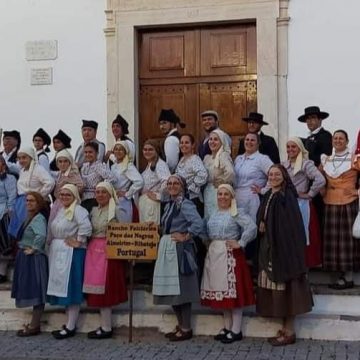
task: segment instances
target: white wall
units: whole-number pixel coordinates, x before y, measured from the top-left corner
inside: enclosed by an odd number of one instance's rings
[[[305,107],[311,105],[319,105],[321,109],[330,113],[330,117],[323,121],[323,126],[330,131],[341,129],[348,131],[352,144],[355,140],[357,132],[360,128],[360,49],[359,45],[360,27],[359,17],[360,11],[360,0],[348,0],[344,1],[332,0],[290,0],[289,5],[290,20],[289,29],[289,76],[288,80],[289,102],[289,135],[306,135],[306,125],[297,121],[298,116],[302,114]]]
[[[0,4],[0,42],[1,46],[0,67],[0,127],[6,130],[19,128],[24,144],[31,144],[32,136],[38,127],[42,127],[52,136],[61,128],[73,138],[72,147],[76,148],[81,141],[81,119],[93,119],[99,122],[99,138],[105,140],[106,128],[106,60],[105,37],[103,31],[105,24],[105,0],[14,0],[8,1],[2,0]],[[25,42],[37,40],[58,40],[58,59],[51,61],[26,61],[25,56]],[[30,68],[35,67],[48,67],[53,66],[53,85],[30,86]]]

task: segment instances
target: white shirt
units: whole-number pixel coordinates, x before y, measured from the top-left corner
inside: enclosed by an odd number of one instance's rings
[[[49,172],[50,172],[50,168],[49,159],[47,155],[42,152],[45,150],[38,150],[37,152],[36,150],[36,155],[38,158],[38,164],[42,166]]]
[[[144,182],[144,186],[142,192],[150,191],[155,193],[158,200],[160,200],[162,192],[165,190],[167,180],[170,176],[170,172],[167,164],[163,160],[159,158],[156,164],[154,171],[150,170],[150,165],[147,165],[146,169],[141,174],[143,178]]]

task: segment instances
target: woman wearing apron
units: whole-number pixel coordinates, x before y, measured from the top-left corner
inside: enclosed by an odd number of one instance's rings
[[[201,288],[201,304],[216,309],[222,309],[224,317],[224,328],[213,338],[224,343],[230,343],[243,339],[241,330],[243,307],[255,304],[253,287],[249,269],[244,256],[244,249],[247,243],[256,237],[257,227],[254,221],[241,209],[237,209],[234,190],[229,184],[220,184],[217,190],[217,208],[207,222],[207,231],[210,242],[205,262]]]
[[[46,292],[48,281],[48,262],[45,250],[47,223],[45,218],[40,212],[46,204],[44,200],[40,194],[35,192],[28,192],[26,196],[26,204],[28,216],[21,228],[19,232],[18,252],[15,261],[15,266],[11,297],[15,299],[16,308],[33,307],[31,323],[24,325],[23,329],[18,330],[17,335],[21,337],[25,337],[37,335],[41,332],[40,325],[41,316],[44,310],[46,299]]]
[[[208,174],[208,181],[204,191],[204,215],[207,220],[217,208],[217,187],[221,184],[228,184],[232,185],[235,179],[234,165],[233,164],[230,153],[230,148],[227,141],[225,132],[217,128],[210,133],[208,142],[211,154],[205,156],[203,162]]]
[[[192,303],[199,301],[199,289],[193,237],[203,234],[203,222],[193,203],[184,197],[185,191],[185,183],[183,179],[177,175],[171,175],[167,181],[167,190],[170,196],[170,201],[165,205],[164,212],[161,219],[162,235],[159,246],[158,255],[155,266],[153,282],[153,287],[154,303],[161,305],[171,305],[175,313],[177,320],[177,325],[173,331],[164,335],[171,341],[180,341],[192,338],[191,317],[191,311]]]
[[[143,186],[143,179],[134,164],[127,142],[122,140],[123,141],[117,141],[114,146],[113,151],[116,161],[111,167],[111,174],[115,180],[114,187],[119,200],[117,205],[120,212],[120,218],[122,222],[129,223],[137,219],[133,219],[133,214],[134,196],[138,195]]]
[[[55,305],[65,306],[67,315],[67,324],[60,330],[53,331],[52,334],[56,339],[64,339],[75,335],[76,329],[76,324],[79,314],[80,306],[84,299],[82,290],[83,284],[84,264],[86,248],[87,238],[91,236],[92,230],[88,212],[84,208],[79,205],[80,199],[78,191],[75,185],[67,184],[62,187],[59,194],[62,205],[55,217],[49,224],[50,239],[49,256],[49,280],[47,292],[50,304]]]
[[[144,142],[143,149],[143,155],[148,163],[145,170],[141,174],[144,180],[144,184],[139,201],[139,214],[140,222],[153,222],[159,225],[160,221],[160,204],[161,196],[166,187],[166,181],[170,175],[170,171],[166,162],[160,158],[160,148],[158,142],[155,140],[149,139]]]
[[[318,217],[314,206],[311,201],[325,185],[326,181],[321,173],[314,164],[314,161],[308,159],[308,152],[305,148],[300,138],[294,137],[288,140],[287,145],[287,151],[288,159],[282,163],[286,169],[298,193],[298,201],[304,224],[307,240],[306,253],[305,251],[307,267],[313,267],[318,266],[322,263],[321,238]]]
[[[87,295],[87,305],[93,307],[100,308],[100,327],[95,330],[88,333],[88,338],[95,339],[103,339],[112,337],[113,332],[111,318],[112,307],[121,303],[127,301],[127,291],[125,274],[126,272],[126,261],[107,259],[106,252],[106,232],[109,222],[114,221],[119,221],[119,215],[116,206],[117,197],[113,186],[107,182],[102,182],[97,185],[95,195],[99,206],[93,208],[90,216],[93,229],[92,236],[87,249],[85,263],[85,270],[83,290]]]

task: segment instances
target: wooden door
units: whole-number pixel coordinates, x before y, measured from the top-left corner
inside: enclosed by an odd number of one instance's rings
[[[158,123],[158,116],[162,108],[173,108],[187,126],[182,132],[191,132],[198,141],[203,137],[200,118],[200,113],[205,110],[212,109],[217,111],[221,117],[220,126],[234,138],[233,144],[237,153],[238,139],[246,131],[246,124],[240,119],[251,111],[256,111],[256,28],[254,24],[245,25],[168,30],[164,31],[149,31],[139,32],[139,132],[139,151],[144,140],[148,138],[161,138]],[[140,165],[145,164],[140,156]]]

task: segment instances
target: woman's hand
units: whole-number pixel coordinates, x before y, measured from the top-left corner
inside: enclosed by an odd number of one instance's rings
[[[120,197],[124,197],[126,193],[126,191],[123,191],[119,190],[117,191],[116,192],[117,195],[120,199]]]
[[[74,238],[66,238],[65,241],[65,245],[66,243],[69,247],[78,248],[81,246],[81,242],[80,242]]]
[[[239,243],[237,242],[239,241],[233,240],[226,240],[226,247],[230,249],[240,249],[241,247]]]
[[[107,162],[112,154],[113,154],[113,151],[112,150],[108,150],[105,155],[104,160],[104,162]]]
[[[251,188],[252,193],[256,194],[260,194],[261,192],[261,187],[257,185],[251,185],[250,189]]]
[[[24,251],[25,255],[30,255],[34,253],[36,251],[32,248],[24,248]]]
[[[146,194],[150,199],[154,201],[158,201],[156,193],[151,191],[148,191]]]
[[[175,232],[171,234],[171,240],[175,241],[176,242],[183,242],[189,240],[189,238],[190,238],[188,233],[185,233]]]

